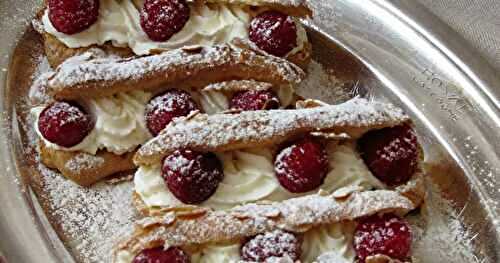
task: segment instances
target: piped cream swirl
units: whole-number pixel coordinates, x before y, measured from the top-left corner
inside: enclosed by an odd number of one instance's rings
[[[209,114],[213,114],[222,112],[229,109],[230,99],[233,92],[225,92],[217,90],[201,90],[198,92],[193,92],[192,94],[199,103],[205,113]],[[272,87],[271,89],[278,97],[280,101],[281,108],[285,108],[293,104],[296,98],[295,93],[294,87],[287,85],[289,86]]]
[[[223,164],[224,178],[214,195],[200,205],[220,210],[228,209],[241,204],[265,200],[270,201],[283,201],[300,195],[290,193],[280,185],[274,174],[273,151],[266,148],[245,150],[216,154]],[[327,148],[331,170],[327,175],[323,184],[319,189],[331,193],[343,187],[357,187],[361,189],[382,188],[382,184],[373,176],[357,154],[352,144],[338,145],[331,143]],[[134,178],[135,189],[147,206],[173,206],[182,204],[168,190],[161,176],[160,165],[148,167],[144,166],[139,168]],[[306,193],[301,195],[312,194]]]
[[[355,226],[355,222],[347,222],[343,223],[338,223],[314,228],[305,233],[304,236],[302,248],[303,253],[302,256],[302,262],[314,262],[323,256],[328,253],[335,253],[337,263],[354,262],[355,254],[354,250],[352,246]],[[345,260],[343,262],[339,260]]]
[[[236,263],[240,262],[240,244],[231,244],[229,245],[214,245],[208,246],[204,248],[199,252],[191,256],[191,262],[196,263]]]
[[[95,127],[91,132],[81,143],[69,148],[62,147],[45,140],[38,129],[38,118],[44,107],[35,107],[32,111],[36,118],[35,128],[39,136],[47,147],[65,151],[81,151],[95,155],[98,150],[104,149],[108,151],[119,155],[133,150],[152,137],[146,126],[144,116],[145,108],[152,95],[149,93],[141,91],[134,91],[127,93],[119,93],[113,96],[84,101],[83,103],[88,109],[95,119]]]

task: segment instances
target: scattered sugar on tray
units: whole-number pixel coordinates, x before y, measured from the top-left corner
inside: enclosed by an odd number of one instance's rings
[[[112,250],[116,243],[133,229],[133,222],[137,216],[134,208],[131,203],[132,187],[129,183],[125,183],[117,185],[110,185],[101,183],[89,188],[82,188],[42,165],[37,167],[43,176],[44,189],[50,202],[51,216],[54,221],[52,223],[60,226],[65,235],[69,238],[67,245],[76,255],[81,255],[82,262],[110,262]]]
[[[347,83],[338,79],[333,75],[324,69],[321,64],[313,60],[308,67],[308,75],[301,84],[296,87],[296,93],[302,97],[321,100],[330,104],[337,104],[348,100],[353,97],[351,91],[351,83]]]
[[[408,217],[414,234],[413,255],[417,259],[416,263],[425,262],[466,262],[475,263],[486,262],[473,254],[473,246],[472,241],[474,235],[465,228],[459,215],[453,207],[451,202],[443,198],[437,186],[429,182],[427,185],[428,195],[425,204],[425,209],[426,213]]]

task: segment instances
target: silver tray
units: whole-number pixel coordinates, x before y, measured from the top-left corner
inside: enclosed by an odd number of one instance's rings
[[[325,66],[350,76],[358,93],[388,100],[403,107],[414,119],[425,149],[428,174],[427,180],[432,189],[422,214],[429,217],[424,233],[431,237],[427,247],[418,248],[424,251],[423,262],[500,262],[500,123],[500,80],[497,73],[459,36],[415,1],[395,1],[373,0],[356,1],[340,0],[311,0],[316,15],[314,21],[305,21],[315,49],[314,58]],[[36,35],[28,26],[41,1],[2,0],[0,4],[0,27],[2,34],[0,41],[0,108],[1,116],[0,141],[0,262],[74,262],[73,257],[62,243],[49,223],[29,182],[33,172],[29,161],[21,114],[33,71],[30,66],[42,50]],[[460,233],[440,239],[433,239],[442,229],[453,231],[460,227]],[[445,199],[452,210],[440,209]],[[432,228],[441,224],[449,228]]]

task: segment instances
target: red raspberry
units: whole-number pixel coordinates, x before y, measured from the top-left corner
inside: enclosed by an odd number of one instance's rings
[[[186,0],[145,0],[144,5],[140,13],[141,27],[151,40],[160,42],[169,40],[172,36],[183,28],[189,19],[190,15],[190,10]]]
[[[250,24],[249,35],[250,40],[256,44],[261,49],[268,53],[279,57],[283,57],[297,46],[297,30],[295,22],[292,17],[277,11],[266,11],[255,17]]]
[[[354,237],[354,246],[356,253],[358,259],[362,262],[369,256],[380,254],[388,256],[392,258],[404,261],[408,258],[410,251],[412,236],[410,227],[406,221],[394,215],[387,214],[382,216],[375,215],[362,220],[357,226]]]
[[[38,124],[38,128],[40,132],[46,140],[59,146],[68,148],[76,145],[83,141],[86,136],[91,132],[95,124],[91,116],[84,111],[84,109],[75,103],[71,102],[55,102],[44,109],[39,116]]]
[[[157,96],[150,101],[146,107],[145,116],[147,126],[151,133],[156,136],[175,118],[179,117],[186,116],[193,111],[198,110],[198,106],[194,101],[189,93],[177,90],[170,90]]]
[[[279,230],[275,230],[275,231],[255,236],[244,244],[241,249],[241,257],[243,261],[258,262],[267,262],[266,259],[277,258],[283,258],[288,257],[292,260],[295,261],[299,259],[301,255],[301,246],[302,240],[292,233],[286,232]]]
[[[275,171],[280,184],[289,191],[293,193],[301,193],[313,190],[320,186],[324,182],[328,169],[327,153],[323,145],[316,141],[310,138],[305,138],[285,148],[277,155],[275,163]]]
[[[58,31],[65,34],[75,34],[83,31],[88,28],[96,22],[99,15],[99,7],[100,5],[99,0],[49,0],[48,2],[49,18],[52,24],[56,29]]]
[[[172,247],[166,250],[162,247],[156,247],[158,248],[146,249],[144,250],[133,259],[132,263],[189,263],[190,261],[189,256],[181,249],[176,247]]]
[[[358,146],[364,161],[374,175],[383,182],[390,186],[394,186],[402,184],[408,181],[415,172],[418,164],[418,144],[416,135],[412,128],[408,125],[403,125],[390,128],[386,128],[366,133],[358,142]]]
[[[279,99],[275,93],[271,91],[265,90],[258,91],[252,90],[246,91],[240,91],[234,95],[230,102],[230,108],[242,110],[246,111],[265,110],[276,109],[280,107],[280,103]]]
[[[189,150],[178,150],[166,157],[163,162],[162,175],[170,191],[181,201],[186,204],[199,204],[211,197],[216,190],[219,184],[223,179],[224,176],[221,163],[213,153],[200,153]]]

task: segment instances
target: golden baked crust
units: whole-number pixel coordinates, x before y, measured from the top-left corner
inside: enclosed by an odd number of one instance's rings
[[[178,49],[151,56],[136,58],[122,59],[97,57],[95,53],[89,52],[82,55],[68,60],[62,64],[51,74],[47,75],[47,93],[57,99],[68,99],[93,98],[112,95],[121,92],[125,92],[139,89],[154,92],[160,92],[173,86],[177,88],[202,88],[211,83],[233,80],[251,79],[256,81],[267,82],[277,86],[286,85],[295,85],[301,82],[306,75],[300,68],[284,59],[258,54],[252,51],[233,47],[227,44],[210,47],[203,47],[192,49]]]
[[[211,84],[202,89],[204,91],[212,91],[229,92],[233,92],[250,90],[254,90],[258,91],[263,90],[270,90],[273,86],[272,84],[264,82],[259,82],[252,80],[230,80],[232,81],[227,81]]]
[[[47,93],[57,99],[68,99],[93,98],[112,95],[117,93],[141,89],[146,91],[159,92],[173,86],[177,88],[202,88],[212,83],[230,80],[252,79],[258,81],[267,82],[277,86],[284,85],[295,85],[301,82],[306,75],[299,67],[281,58],[260,55],[250,50],[241,49],[225,44],[211,47],[202,47],[194,49],[178,49],[151,56],[125,59],[97,58],[89,52],[79,57],[75,57],[67,61],[60,66],[51,74],[47,75]]]
[[[289,15],[299,17],[308,17],[312,16],[312,11],[308,5],[306,0],[201,0],[197,0],[201,2],[216,3],[222,3],[243,5],[247,6],[262,7],[268,9],[274,9]]]
[[[156,137],[149,141],[138,150],[134,160],[137,165],[148,165],[159,163],[161,159],[177,149],[187,148],[203,152],[221,152],[251,147],[257,144],[261,146],[276,145],[295,136],[313,132],[325,132],[337,134],[343,134],[346,138],[356,139],[369,130],[391,127],[409,121],[409,117],[403,113],[401,109],[397,108],[390,104],[370,101],[360,98],[356,98],[342,104],[320,107],[309,109],[261,111],[250,111],[237,114],[217,114],[213,115],[197,114],[175,120]]]
[[[117,155],[106,151],[101,151],[94,155],[81,152],[71,152],[58,150],[48,147],[41,141],[39,141],[41,161],[44,164],[48,167],[60,171],[62,175],[80,185],[84,186],[88,186],[95,183],[104,178],[117,173],[131,170],[136,168],[135,167],[132,160],[134,152],[121,155]]]
[[[304,232],[315,226],[353,220],[378,213],[393,212],[399,214],[404,214],[416,208],[410,200],[394,191],[380,190],[376,191],[356,192],[344,197],[337,198],[332,195],[324,196],[317,194],[291,199],[281,202],[264,203],[243,205],[226,211],[214,211],[202,208],[177,212],[168,211],[151,217],[144,218],[138,222],[135,233],[118,246],[115,255],[120,251],[125,250],[133,255],[138,253],[143,249],[161,246],[196,246],[208,243],[227,242],[239,242],[247,237],[277,229],[281,229],[298,233]]]
[[[98,46],[94,45],[88,47],[76,48],[70,48],[53,36],[45,32],[42,35],[44,43],[45,54],[52,68],[55,68],[61,64],[67,59],[74,56],[79,55],[83,53],[92,48],[99,48],[103,50],[108,54],[112,55],[116,55],[125,58],[130,57],[135,55],[130,48],[124,48],[116,47],[110,44],[106,44]]]

